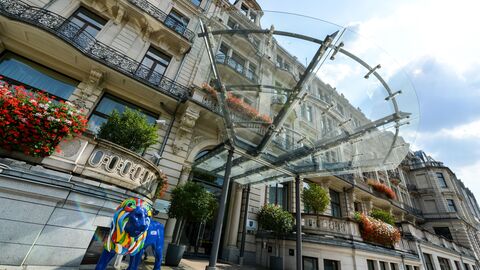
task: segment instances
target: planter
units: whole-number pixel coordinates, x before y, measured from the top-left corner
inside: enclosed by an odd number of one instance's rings
[[[277,270],[282,270],[283,268],[283,257],[277,256],[270,256],[270,268],[268,269]]]
[[[170,266],[178,266],[182,258],[185,251],[186,247],[185,245],[180,245],[172,244],[170,243],[167,248],[167,250],[165,258],[165,265]]]

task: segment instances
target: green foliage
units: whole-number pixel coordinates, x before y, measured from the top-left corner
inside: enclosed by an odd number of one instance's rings
[[[268,205],[264,205],[258,214],[258,220],[260,227],[264,230],[271,231],[278,236],[283,235],[291,231],[293,227],[294,223],[294,219],[291,213],[284,210],[279,206],[271,204],[266,204]]]
[[[201,185],[193,182],[188,182],[182,186],[178,186],[172,191],[171,198],[171,204],[167,214],[171,218],[184,219],[193,222],[204,222],[212,218],[217,208],[217,201],[214,196],[214,195],[209,192]]]
[[[323,188],[316,184],[310,183],[308,189],[303,189],[302,200],[306,208],[310,209],[316,214],[324,212],[330,202],[330,198],[327,191]]]
[[[98,137],[112,142],[135,152],[139,152],[156,143],[158,139],[157,128],[148,122],[146,117],[140,112],[126,108],[126,110],[120,115],[118,111],[114,110],[106,122],[102,124],[98,132]]]
[[[370,216],[374,218],[382,221],[393,226],[395,224],[395,220],[393,216],[390,212],[385,211],[383,210],[375,209],[371,211]]]

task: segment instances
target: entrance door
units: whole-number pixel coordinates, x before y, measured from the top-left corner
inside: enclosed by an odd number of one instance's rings
[[[181,239],[181,243],[187,246],[186,251],[187,255],[202,256],[208,256],[210,255],[213,242],[216,218],[214,218],[204,223],[192,222],[188,222],[185,226]],[[217,178],[203,172],[194,171],[192,173],[192,181],[193,181],[201,185],[214,195],[218,202],[220,201],[221,191],[223,183],[223,178]]]

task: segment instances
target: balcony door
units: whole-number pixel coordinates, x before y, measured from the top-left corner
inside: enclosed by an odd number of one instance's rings
[[[170,62],[171,57],[156,49],[151,46],[146,53],[142,61],[140,66],[137,71],[137,76],[142,78],[155,85],[159,85]]]

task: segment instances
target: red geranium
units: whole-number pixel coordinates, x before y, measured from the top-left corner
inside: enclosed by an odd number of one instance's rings
[[[28,155],[39,157],[49,156],[55,151],[58,145],[63,138],[74,134],[79,134],[86,130],[87,120],[70,102],[57,101],[53,100],[43,93],[33,92],[28,91],[22,86],[18,86],[10,87],[5,81],[0,81],[0,139],[0,147],[9,150],[20,151]]]
[[[377,191],[385,194],[388,198],[392,199],[396,199],[396,195],[394,191],[391,188],[384,184],[373,180],[369,180],[368,183],[373,189]]]
[[[355,215],[355,220],[360,224],[360,230],[362,238],[366,241],[375,243],[389,247],[393,247],[396,243],[400,241],[401,237],[400,231],[396,227],[374,218],[361,213],[356,212]]]
[[[256,109],[251,106],[247,104],[241,99],[233,95],[232,93],[228,92],[226,100],[227,106],[232,110],[248,117],[255,121],[258,121],[268,123],[272,123],[272,119],[268,115],[260,114]],[[217,96],[217,91],[211,86],[206,83],[205,82],[202,86],[212,98],[216,100]]]

